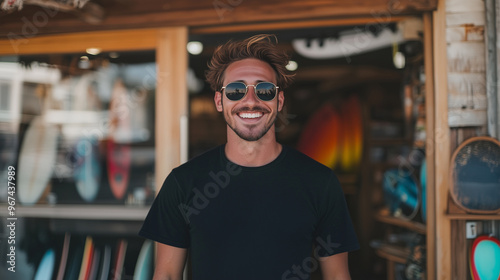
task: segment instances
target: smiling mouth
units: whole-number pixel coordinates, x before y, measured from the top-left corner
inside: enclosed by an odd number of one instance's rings
[[[263,113],[261,112],[242,112],[238,113],[238,115],[240,118],[247,119],[255,119],[259,118],[263,116]]]

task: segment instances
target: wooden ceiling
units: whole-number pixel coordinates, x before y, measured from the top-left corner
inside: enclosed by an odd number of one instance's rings
[[[353,25],[353,18],[359,18],[366,22],[380,23],[393,21],[395,17],[417,14],[435,9],[437,5],[437,0],[312,0],[305,1],[301,0],[210,0],[206,1],[194,0],[143,0],[139,1],[127,0],[91,0],[90,4],[101,7],[105,14],[92,16],[92,12],[99,13],[94,9],[67,11],[56,11],[48,8],[35,5],[26,5],[19,11],[0,11],[0,39],[28,39],[32,37],[41,35],[103,30],[131,29],[172,26],[188,26],[203,33],[216,32],[217,28],[233,28],[243,24],[257,24],[261,26],[268,24],[279,26],[279,22],[302,22],[320,21],[324,20]]]

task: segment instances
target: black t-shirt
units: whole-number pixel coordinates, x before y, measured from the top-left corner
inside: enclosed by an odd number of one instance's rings
[[[299,152],[285,146],[279,156],[271,163],[258,167],[245,167],[234,164],[225,157],[224,146],[219,146],[174,169],[166,179],[147,216],[139,234],[146,238],[172,246],[190,249],[193,279],[241,280],[248,279],[308,279],[311,272],[319,268],[318,262],[310,256],[321,257],[354,250],[359,248],[341,187],[333,171]]]

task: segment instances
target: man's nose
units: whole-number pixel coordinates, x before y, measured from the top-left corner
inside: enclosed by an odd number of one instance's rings
[[[242,101],[245,103],[258,103],[259,101],[259,100],[256,95],[255,90],[255,86],[251,85],[247,86],[247,93]]]

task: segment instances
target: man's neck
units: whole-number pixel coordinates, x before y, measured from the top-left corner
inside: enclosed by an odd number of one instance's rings
[[[245,141],[235,134],[228,131],[228,140],[225,146],[225,153],[227,158],[232,162],[242,166],[253,167],[262,166],[271,162],[278,157],[282,150],[282,146],[276,140],[273,132],[269,131],[264,137],[256,141]]]

